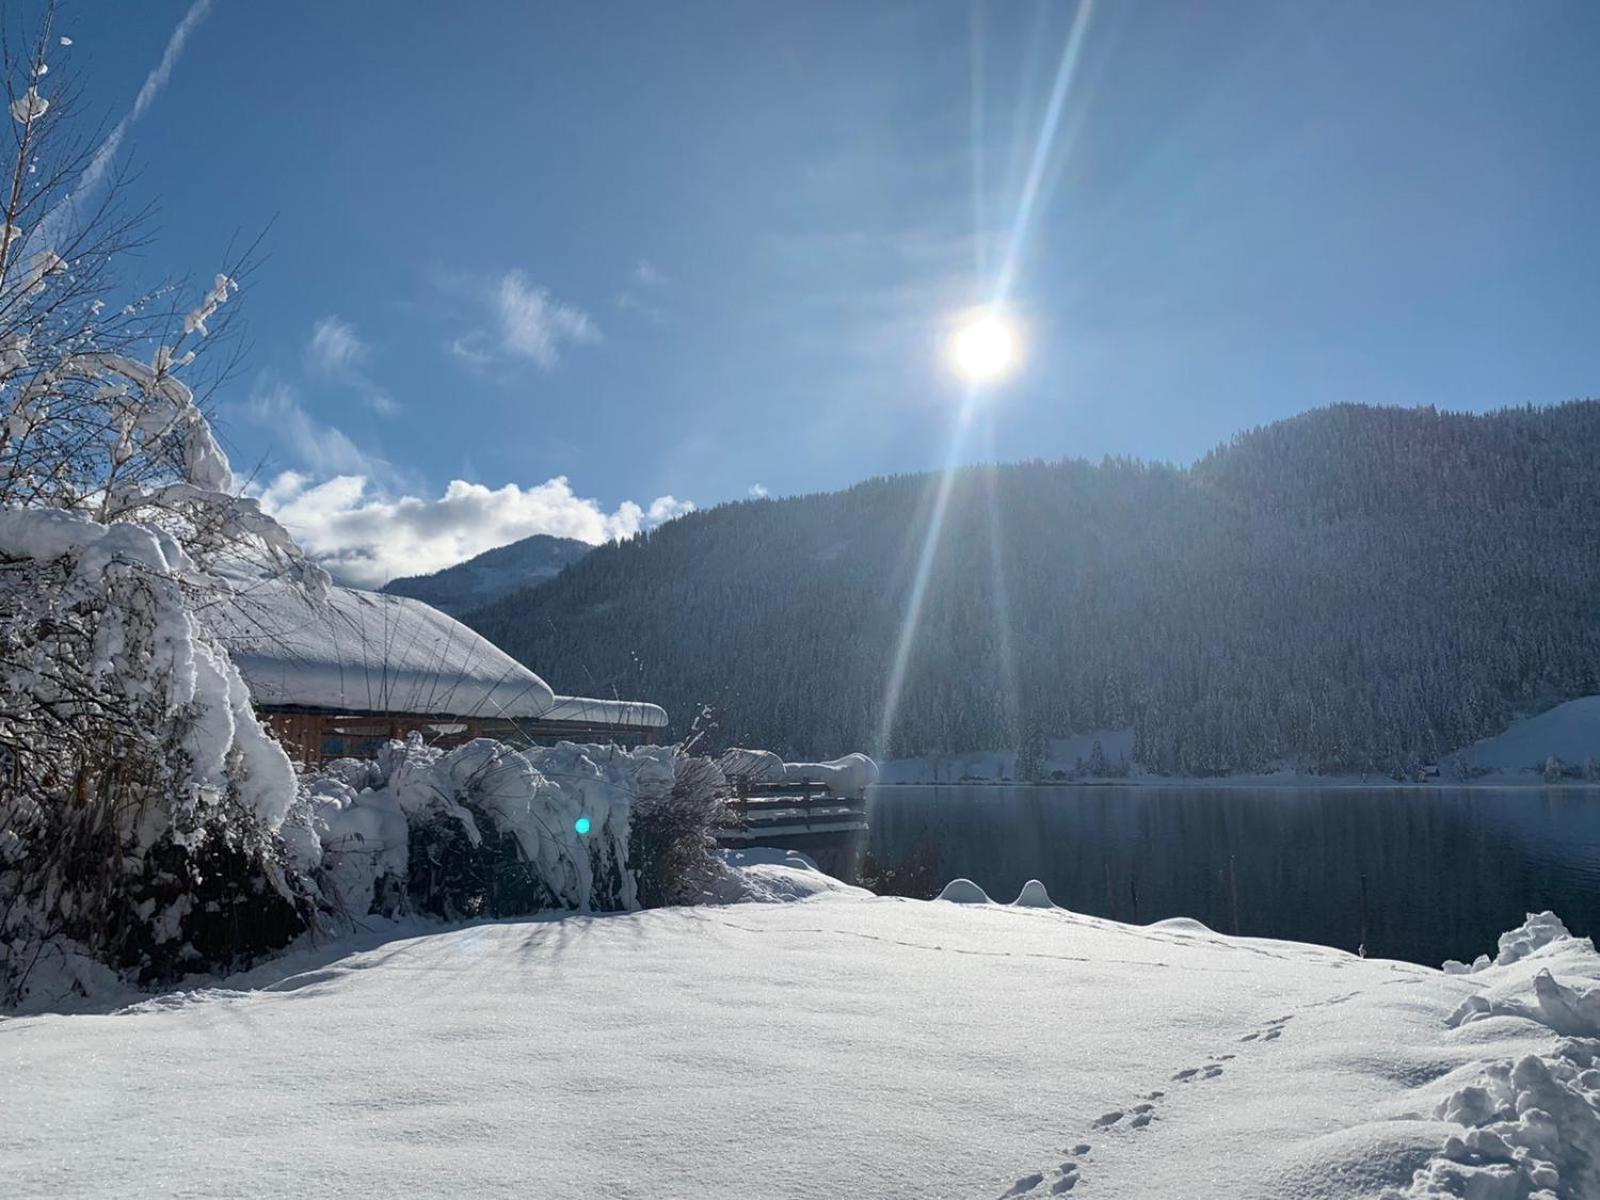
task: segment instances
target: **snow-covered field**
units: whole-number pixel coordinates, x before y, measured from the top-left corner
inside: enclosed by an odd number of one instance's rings
[[[1535,769],[1551,756],[1573,766],[1582,766],[1591,758],[1600,760],[1600,696],[1587,696],[1557,705],[1537,715],[1515,722],[1502,734],[1476,743],[1464,750],[1462,758],[1474,767],[1499,772],[1517,772]]]
[[[1,1155],[6,1196],[505,1195],[548,1197],[957,1197],[1042,1196],[1291,1198],[1469,1194],[1483,1198],[1600,1196],[1600,1073],[1590,1069],[1600,1025],[1598,986],[1600,961],[1590,945],[1535,924],[1504,944],[1505,965],[1457,975],[1310,946],[1224,937],[1185,921],[1135,928],[1046,908],[872,898],[768,853],[748,856],[747,879],[764,899],[809,899],[385,932],[297,956],[215,986],[89,1014],[20,1016],[0,1023]]]

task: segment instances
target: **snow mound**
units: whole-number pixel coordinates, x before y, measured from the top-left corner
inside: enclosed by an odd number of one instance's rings
[[[935,899],[960,904],[989,904],[993,902],[979,885],[969,879],[963,877],[950,881]]]
[[[1498,941],[1499,952],[1496,959],[1496,965],[1503,966],[1518,962],[1551,943],[1572,937],[1562,921],[1548,910],[1537,914],[1527,914],[1524,924],[1502,934]]]
[[[1468,996],[1446,1022],[1453,1028],[1494,1016],[1518,1017],[1533,1021],[1564,1037],[1600,1038],[1600,988],[1579,990],[1562,984],[1546,969],[1534,976],[1532,1001],[1523,997],[1498,994],[1480,994]]]
[[[1150,928],[1178,932],[1201,933],[1212,933],[1213,931],[1201,921],[1190,917],[1173,917],[1151,923]]]
[[[1437,1117],[1466,1127],[1461,1133],[1449,1135],[1440,1154],[1417,1172],[1409,1189],[1387,1194],[1396,1198],[1470,1197],[1492,1200],[1574,1200],[1600,1194],[1600,1079],[1594,1046],[1566,1041],[1550,1056],[1531,1055],[1489,1067],[1478,1081],[1456,1091],[1439,1106]]]
[[[813,860],[798,851],[766,847],[751,847],[746,849],[724,850],[719,855],[728,871],[713,889],[712,900],[721,903],[753,902],[758,903],[794,902],[828,894],[864,899],[873,897],[869,891],[845,883],[821,871]]]
[[[1549,945],[1571,939],[1572,936],[1562,921],[1549,910],[1536,914],[1528,913],[1523,924],[1502,934],[1498,942],[1498,953],[1492,964],[1487,955],[1481,955],[1470,965],[1454,960],[1445,961],[1442,968],[1446,974],[1459,975],[1481,972],[1491,966],[1506,966],[1520,961]]]
[[[1044,884],[1036,879],[1030,879],[1024,886],[1016,899],[1012,903],[1014,907],[1051,908],[1056,907],[1050,897]]]
[[[1437,1197],[1473,1197],[1488,1200],[1578,1200],[1600,1194],[1600,987],[1581,987],[1558,980],[1552,969],[1583,971],[1594,980],[1594,950],[1588,939],[1572,938],[1562,923],[1548,913],[1530,914],[1524,924],[1502,936],[1495,963],[1482,956],[1472,968],[1447,963],[1484,984],[1486,990],[1466,997],[1444,1023],[1449,1029],[1466,1030],[1492,1018],[1520,1020],[1557,1038],[1545,1051],[1478,1063],[1435,1107],[1434,1118],[1460,1127],[1414,1176],[1408,1188],[1384,1192],[1384,1200],[1433,1200]],[[1517,1034],[1519,1044],[1530,1045],[1528,1034]]]

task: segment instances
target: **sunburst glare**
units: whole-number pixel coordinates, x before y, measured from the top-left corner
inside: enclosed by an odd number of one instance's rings
[[[1014,323],[998,311],[985,311],[965,321],[956,331],[950,343],[949,355],[952,366],[965,380],[976,385],[989,384],[1002,380],[1014,370],[1020,357],[1020,343]]]

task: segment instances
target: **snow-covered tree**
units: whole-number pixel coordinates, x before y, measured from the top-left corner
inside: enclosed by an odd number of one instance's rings
[[[292,575],[318,597],[328,583],[283,529],[240,492],[194,390],[221,377],[200,366],[201,352],[224,324],[237,286],[237,266],[194,289],[175,282],[135,291],[121,275],[141,238],[143,212],[127,212],[116,136],[80,141],[60,58],[70,54],[47,13],[23,56],[3,46],[3,76],[13,141],[0,170],[0,1000],[18,998],[43,955],[76,945],[94,959],[151,979],[226,963],[286,940],[304,925],[311,894],[287,870],[279,829],[296,796],[295,775],[283,751],[258,723],[238,671],[195,619],[196,609],[228,591],[212,568],[225,558]]]

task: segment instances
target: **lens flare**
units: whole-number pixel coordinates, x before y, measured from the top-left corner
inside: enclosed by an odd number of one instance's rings
[[[591,822],[589,818],[585,816],[580,816],[574,823],[574,828],[576,833],[581,836],[587,835],[591,829]]]
[[[1018,356],[1018,338],[1013,324],[1002,315],[994,312],[985,312],[969,320],[956,331],[950,346],[951,361],[958,374],[973,384],[993,383],[1005,377],[1015,366]]]

